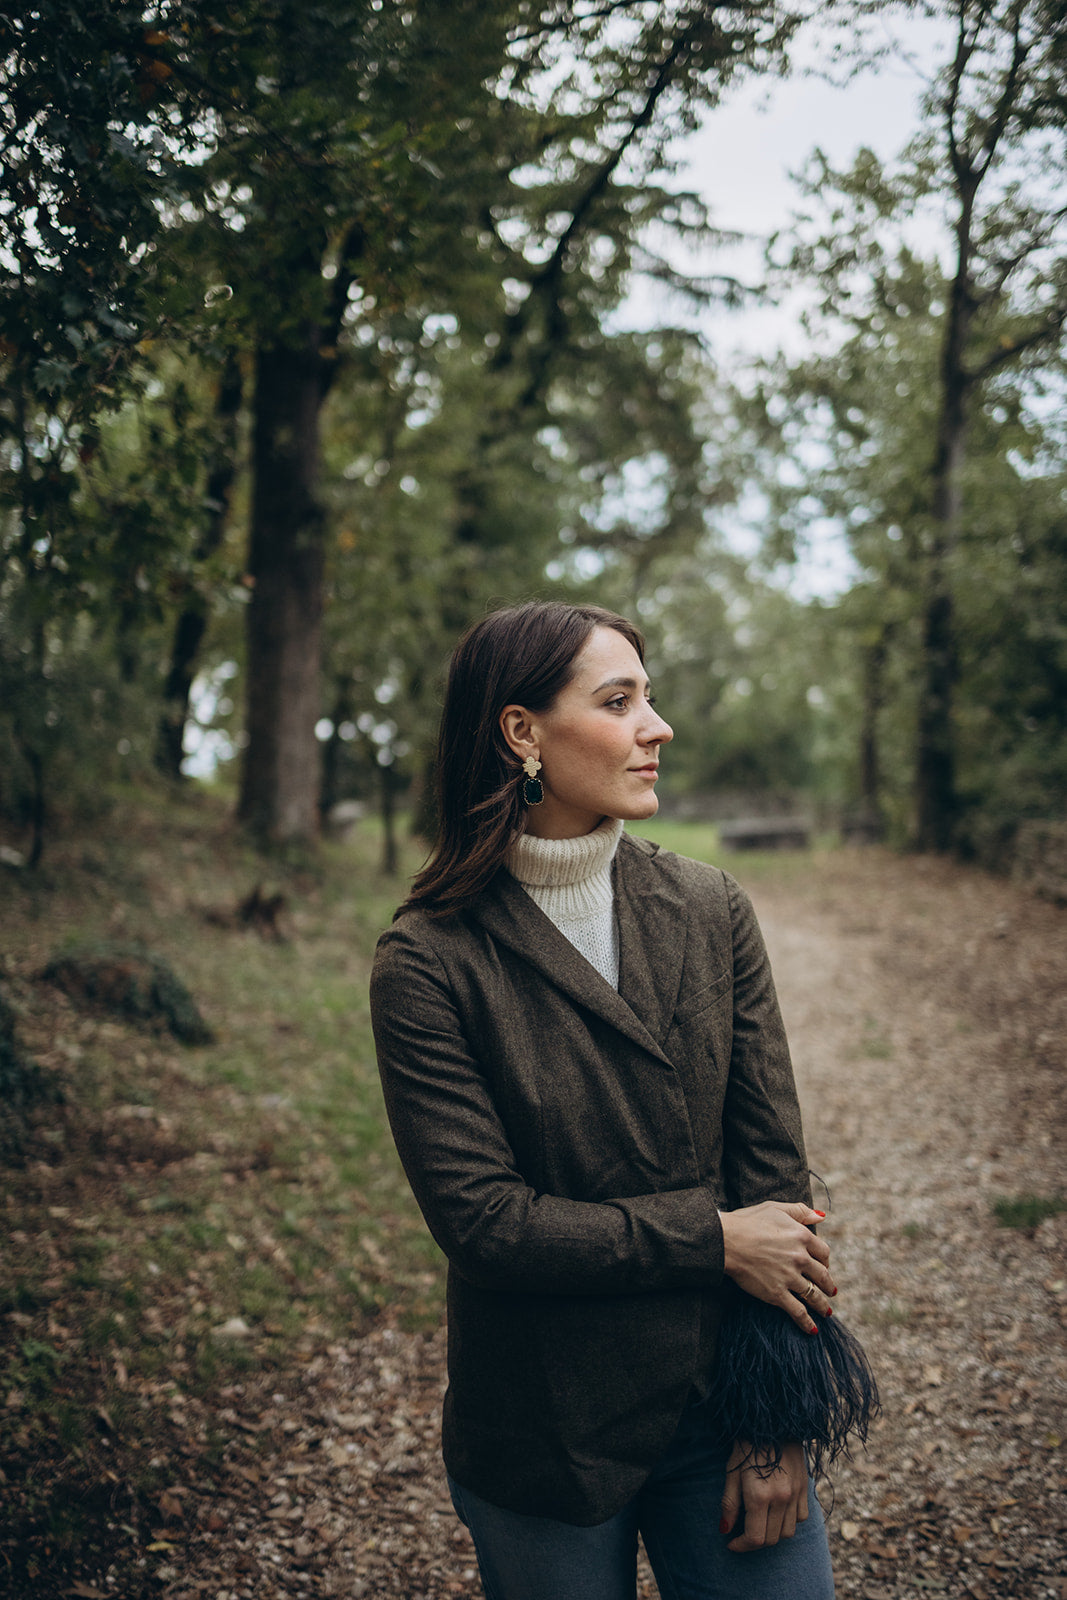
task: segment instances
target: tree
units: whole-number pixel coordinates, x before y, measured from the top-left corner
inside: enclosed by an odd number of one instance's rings
[[[353,307],[376,324],[383,313],[445,314],[477,284],[500,329],[483,375],[490,383],[485,419],[469,462],[454,473],[455,541],[476,569],[483,541],[494,542],[488,482],[516,436],[530,437],[564,349],[578,347],[592,320],[615,303],[642,229],[652,216],[681,218],[686,203],[647,182],[668,137],[740,69],[775,57],[795,20],[770,5],[601,7],[428,1],[404,9],[336,2],[316,9],[250,5],[238,31],[221,16],[192,37],[174,37],[168,61],[182,82],[211,78],[213,154],[202,168],[200,237],[234,295],[253,352],[253,492],[248,653],[248,737],[240,813],[259,833],[280,839],[313,831],[317,793],[315,740],[324,565],[320,464],[323,407],[349,354]],[[474,595],[460,587],[449,620],[468,621]]]
[[[930,107],[941,140],[940,173],[953,206],[954,251],[942,339],[923,641],[925,667],[918,709],[916,839],[921,848],[944,850],[951,844],[958,817],[952,706],[956,666],[954,603],[947,567],[959,542],[968,423],[976,395],[997,372],[1027,356],[1055,350],[1067,319],[1067,210],[1050,179],[1067,156],[1067,19],[1056,0],[954,0],[955,51],[933,94]]]
[[[807,194],[821,206],[830,226],[808,217],[790,248],[789,270],[817,285],[825,327],[848,330],[850,361],[864,355],[868,380],[877,360],[871,348],[909,308],[906,278],[918,276],[938,332],[936,361],[925,344],[926,386],[912,385],[909,403],[929,431],[932,450],[919,437],[884,464],[903,478],[884,526],[901,528],[910,586],[920,592],[921,663],[915,702],[913,840],[922,849],[944,850],[958,838],[964,806],[959,784],[957,554],[974,532],[964,522],[970,432],[983,405],[991,416],[1014,374],[1032,393],[1042,371],[1056,364],[1067,317],[1067,213],[1053,179],[1067,155],[1067,25],[1060,6],[1028,0],[955,0],[934,11],[952,21],[954,45],[928,96],[925,128],[894,168],[885,169],[866,151],[849,173],[836,173],[818,152],[804,182]],[[900,242],[913,212],[943,220],[950,231],[951,254],[940,283],[913,259]],[[840,437],[825,443],[832,455],[846,438],[870,425],[873,439],[892,408],[892,396],[851,396],[859,430],[835,407]],[[882,697],[879,666],[899,621],[891,603],[866,643],[871,703]],[[839,506],[841,514],[864,523],[869,509],[863,502],[851,513]],[[823,395],[833,387],[833,374],[824,368]]]
[[[62,717],[56,690],[62,680],[90,692],[83,675],[90,659],[98,672],[104,664],[82,621],[86,598],[108,578],[93,567],[76,510],[82,474],[98,452],[101,422],[136,385],[142,340],[168,319],[153,256],[175,163],[188,148],[188,124],[169,94],[169,70],[156,54],[159,39],[138,5],[44,0],[33,7],[0,7],[0,77],[4,92],[0,121],[0,352],[4,381],[0,410],[0,605],[9,634],[2,704],[13,742],[28,776],[28,807],[33,823],[32,863],[41,858],[51,765],[61,749],[54,731],[62,724],[70,732],[70,707]],[[81,755],[97,717],[77,716]]]
[[[230,518],[232,496],[239,467],[239,423],[244,390],[244,377],[238,352],[231,346],[223,355],[217,371],[210,417],[210,435],[203,440],[204,479],[201,522],[187,569],[178,582],[182,598],[173,629],[169,664],[162,689],[163,707],[157,734],[156,765],[163,774],[177,781],[182,775],[185,731],[190,712],[190,697],[211,610],[212,592],[204,577],[206,565],[222,546]]]
[[[917,715],[926,678],[925,629],[932,495],[931,444],[940,410],[939,376],[949,285],[942,267],[899,248],[893,255],[869,244],[875,231],[864,216],[856,235],[867,242],[864,291],[853,286],[846,308],[828,276],[827,293],[849,333],[821,354],[777,365],[742,411],[751,425],[751,474],[767,493],[773,537],[767,554],[788,556],[814,523],[843,529],[857,570],[847,593],[824,615],[839,662],[824,683],[833,720],[852,734],[852,769],[842,771],[846,799],[871,821],[886,820],[895,839],[914,838]],[[1009,836],[1012,817],[1054,814],[1062,791],[1062,770],[1052,752],[1061,746],[1063,721],[1057,697],[1064,678],[1061,630],[1053,620],[1064,590],[1061,534],[1063,478],[1056,395],[1062,392],[1063,358],[1048,356],[1039,376],[1044,399],[1035,392],[1039,375],[1023,366],[1000,368],[971,401],[966,453],[959,475],[959,525],[954,547],[944,555],[944,577],[953,597],[955,669],[953,722],[957,845],[993,856]],[[873,170],[864,166],[867,198],[879,192]],[[853,276],[857,257],[843,248],[840,259]],[[1005,338],[1017,329],[1013,314],[1004,312]]]

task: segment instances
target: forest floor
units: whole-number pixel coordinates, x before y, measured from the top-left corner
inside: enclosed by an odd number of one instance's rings
[[[443,1367],[439,1273],[383,1137],[365,1018],[366,962],[395,891],[355,849],[334,849],[327,868],[286,874],[286,941],[265,942],[204,913],[248,882],[253,863],[233,846],[222,870],[217,827],[190,810],[163,847],[147,817],[89,856],[58,853],[49,880],[5,898],[0,985],[19,1015],[20,1042],[67,1084],[66,1106],[42,1109],[19,1166],[0,1174],[5,1219],[0,1279],[0,1572],[13,1596],[246,1600],[395,1596],[425,1600],[479,1593],[469,1542],[449,1507],[437,1446]],[[826,1226],[843,1314],[863,1340],[879,1377],[884,1408],[867,1445],[824,1489],[840,1600],[1067,1599],[1067,1212],[1064,1145],[1067,1069],[1067,912],[957,863],[863,850],[732,860],[764,923],[795,1059],[812,1165],[833,1197]],[[201,997],[219,1039],[197,1052],[75,1008],[36,976],[64,933],[156,937]],[[339,872],[355,880],[360,908],[336,886]],[[642,1600],[657,1594],[643,1567]],[[345,1165],[358,1140],[363,1166]]]

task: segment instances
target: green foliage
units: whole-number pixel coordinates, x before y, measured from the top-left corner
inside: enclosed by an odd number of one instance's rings
[[[0,129],[6,191],[0,205],[0,358],[4,379],[0,411],[0,751],[6,776],[0,806],[7,818],[32,825],[31,863],[40,858],[48,812],[82,810],[150,748],[158,711],[135,687],[145,646],[143,623],[160,619],[178,550],[184,554],[197,471],[181,378],[169,392],[170,433],[166,443],[149,423],[123,463],[114,452],[137,398],[149,409],[161,386],[145,366],[152,339],[182,311],[161,249],[166,217],[179,197],[176,175],[204,134],[162,54],[167,38],[146,23],[142,7],[53,0],[33,8],[0,8],[0,74],[6,94]],[[148,672],[148,695],[159,687]]]
[[[99,406],[110,402],[142,330],[146,285],[151,278],[149,253],[161,226],[160,204],[168,195],[173,158],[181,146],[182,118],[167,117],[169,144],[146,112],[165,99],[170,72],[154,53],[159,36],[145,24],[143,7],[92,0],[45,0],[41,5],[0,8],[0,68],[6,100],[1,133],[6,193],[0,208],[1,281],[0,336],[9,379],[2,417],[22,450],[30,411],[40,406],[63,420],[68,438],[45,451],[48,462],[70,472],[62,445],[70,446],[72,434],[90,425]],[[46,508],[55,494],[39,456],[27,455],[14,466],[22,479],[24,503],[47,523]]]
[[[56,587],[35,571],[27,579],[12,563],[0,581],[0,787],[0,813],[18,826],[43,827],[46,808],[61,805],[67,815],[92,814],[107,802],[110,783],[145,766],[151,746],[151,707],[133,684],[125,683],[110,639],[96,631],[91,616],[57,610],[47,615],[48,599],[56,600]]]
[[[369,793],[377,759],[392,756],[402,777],[416,773],[434,738],[443,666],[458,634],[485,606],[537,592],[577,593],[590,566],[601,572],[601,597],[608,597],[612,573],[639,591],[655,583],[653,571],[679,563],[703,533],[705,509],[727,493],[705,464],[699,433],[703,388],[711,379],[684,340],[629,334],[599,336],[594,359],[560,353],[556,377],[537,412],[488,449],[484,444],[485,413],[508,380],[488,369],[483,338],[444,316],[407,324],[401,319],[340,374],[330,405],[326,483],[333,531],[327,624],[328,714],[345,735],[337,755],[341,783],[352,793]],[[468,468],[481,451],[482,469],[475,482]]]
[[[992,1209],[1000,1226],[1017,1229],[1034,1229],[1045,1219],[1067,1214],[1067,1199],[1061,1196],[1041,1196],[1028,1194],[1012,1197],[1000,1197],[993,1202]]]
[[[33,7],[0,7],[0,70],[6,102],[0,141],[5,180],[0,212],[0,352],[5,380],[0,412],[0,503],[19,515],[15,548],[24,565],[47,552],[68,519],[80,462],[93,454],[98,418],[120,402],[142,340],[167,315],[160,294],[156,248],[178,165],[192,150],[187,114],[172,98],[173,73],[157,53],[162,37],[146,24],[142,7],[103,0],[48,0]]]

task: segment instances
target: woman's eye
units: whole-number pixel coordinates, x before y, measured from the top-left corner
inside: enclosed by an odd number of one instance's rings
[[[625,709],[628,703],[627,697],[624,694],[613,699],[606,703],[609,708],[614,709]]]

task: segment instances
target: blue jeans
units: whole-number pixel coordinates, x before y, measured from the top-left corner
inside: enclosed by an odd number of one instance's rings
[[[634,1499],[608,1521],[592,1527],[578,1527],[553,1519],[523,1515],[495,1507],[449,1479],[454,1506],[473,1537],[486,1600],[635,1600],[638,1534],[642,1537],[663,1600],[833,1600],[834,1590],[827,1539],[821,1510],[809,1482],[809,1517],[798,1525],[794,1536],[762,1550],[739,1554],[727,1550],[728,1537],[718,1533],[728,1454],[708,1436],[700,1405],[688,1406],[671,1446]]]

